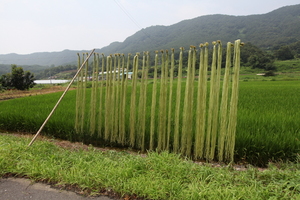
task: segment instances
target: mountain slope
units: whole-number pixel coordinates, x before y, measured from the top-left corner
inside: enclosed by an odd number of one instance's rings
[[[96,52],[103,53],[107,55],[114,53],[132,53],[146,51],[151,51],[163,49],[178,48],[182,46],[187,48],[191,45],[198,45],[203,42],[211,42],[215,40],[220,40],[224,43],[240,39],[244,42],[250,42],[259,47],[267,49],[271,49],[275,46],[282,45],[286,45],[300,40],[300,4],[296,5],[283,7],[268,13],[259,15],[240,16],[220,15],[221,14],[203,16],[188,20],[185,20],[170,26],[152,26],[141,30],[130,36],[122,42],[116,42],[112,43],[108,46],[96,50]],[[77,55],[78,51],[65,50],[61,52],[43,53],[37,53],[25,55],[10,54],[4,55],[0,55],[0,64],[36,65],[60,65],[72,63],[76,63]]]
[[[153,26],[139,31],[135,34],[129,37],[122,43],[114,44],[112,49],[110,46],[101,49],[100,51],[107,53],[121,52],[125,53],[138,51],[153,50],[168,49],[174,47],[178,47],[182,46],[187,47],[190,45],[197,45],[202,42],[210,42],[219,39],[224,42],[233,41],[237,39],[241,39],[245,42],[251,42],[257,46],[264,48],[271,48],[278,45],[289,44],[300,40],[300,4],[298,5],[283,7],[269,13],[260,15],[240,16],[218,15],[210,15],[198,17],[190,20],[186,20],[170,26]]]
[[[76,53],[85,52],[87,51],[84,51],[64,50],[65,51],[57,52],[41,52],[29,54],[22,55],[11,53],[13,54],[4,54],[0,55],[0,64],[8,64],[27,65],[40,65],[44,66],[57,65],[61,65],[65,64],[74,63],[75,60],[76,62],[77,57]]]

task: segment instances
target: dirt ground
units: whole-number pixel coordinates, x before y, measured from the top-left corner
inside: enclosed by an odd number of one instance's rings
[[[33,96],[43,94],[51,93],[56,92],[63,91],[67,88],[64,86],[55,85],[53,86],[47,86],[40,88],[35,88],[28,90],[23,91],[19,90],[9,90],[2,92],[0,92],[0,101],[23,97],[29,96]],[[72,90],[76,88],[71,88],[68,90]]]

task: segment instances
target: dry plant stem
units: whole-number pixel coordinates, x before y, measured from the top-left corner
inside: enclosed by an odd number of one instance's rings
[[[84,78],[84,70],[81,70],[79,77],[80,81],[78,90],[79,89],[80,90],[79,95],[79,107],[78,105],[79,114],[78,131],[78,133],[82,133],[83,127],[83,121],[82,117],[83,119],[82,112],[83,108],[82,108],[84,105],[82,101],[84,97],[83,98]],[[82,60],[86,59],[85,58],[84,54],[82,54]]]
[[[114,85],[115,91],[115,104],[114,121],[114,130],[113,135],[112,142],[117,142],[119,137],[119,124],[120,124],[119,120],[119,116],[120,98],[119,94],[120,86],[120,54],[115,54],[115,87]]]
[[[184,50],[182,46],[180,49],[179,60],[179,64],[177,82],[176,100],[175,111],[175,119],[174,138],[173,151],[178,153],[180,144],[179,143],[180,139],[179,141],[180,124],[180,110],[181,94],[181,90],[182,72],[182,68],[183,52]]]
[[[111,132],[110,127],[110,123],[111,105],[111,84],[110,80],[111,72],[112,61],[112,57],[111,55],[107,57],[107,61],[106,68],[107,66],[106,82],[106,89],[105,106],[105,132],[104,139],[107,140],[109,139],[110,133]]]
[[[115,129],[116,131],[116,126],[117,122],[115,114],[116,106],[116,74],[117,60],[116,55],[115,53],[112,60],[113,62],[112,67],[113,65],[112,71],[112,75],[111,80],[112,84],[111,89],[112,87],[111,98],[111,103],[112,107],[111,108],[110,122],[111,127],[110,142],[114,142],[115,137],[116,139],[116,134]]]
[[[209,160],[211,160],[210,157],[210,150],[211,150],[210,146],[212,133],[212,129],[215,111],[215,88],[216,69],[216,47],[214,44],[213,49],[213,55],[211,69],[210,89],[209,106],[208,111],[207,128],[205,146],[205,158]]]
[[[183,124],[182,130],[181,145],[181,153],[185,155],[187,155],[188,151],[187,153],[187,139],[189,134],[191,134],[190,129],[191,124],[190,118],[190,114],[189,112],[191,105],[192,102],[190,98],[189,99],[191,90],[190,91],[191,84],[190,86],[192,75],[192,51],[190,48],[188,55],[188,56],[187,77],[185,91],[185,95],[183,113],[183,120],[182,124]]]
[[[125,126],[124,122],[125,118],[124,114],[125,114],[124,106],[125,108],[126,102],[124,105],[124,86],[125,80],[124,76],[125,72],[125,66],[124,68],[125,62],[124,54],[123,53],[121,57],[121,61],[122,79],[120,76],[120,106],[119,123],[119,135],[118,142],[121,144],[123,144],[123,138],[124,134],[123,131]]]
[[[163,150],[164,142],[163,140],[165,132],[165,97],[164,99],[165,93],[164,85],[165,81],[165,55],[163,51],[161,51],[162,55],[161,53],[161,83],[160,87],[159,106],[159,115],[158,134],[158,150]]]
[[[231,58],[231,44],[229,41],[227,44],[227,49],[225,71],[223,83],[222,92],[222,96],[220,110],[220,129],[218,143],[218,159],[221,163],[224,159],[224,146],[225,136],[227,135],[228,117],[228,99],[229,87],[230,79],[229,81],[230,76]]]
[[[123,95],[122,102],[123,106],[122,111],[122,122],[123,122],[121,134],[122,139],[121,140],[123,145],[127,143],[126,140],[127,136],[126,138],[125,123],[126,107],[126,101],[127,91],[128,79],[128,75],[130,63],[131,54],[128,54],[127,62],[126,67],[126,72],[127,74],[124,79],[123,77],[124,85]],[[123,54],[123,61],[125,65],[125,59]],[[125,68],[123,71],[125,72]]]
[[[171,129],[172,111],[172,104],[173,98],[172,100],[173,90],[173,85],[174,67],[175,63],[174,58],[174,49],[172,49],[171,60],[170,80],[169,83],[170,87],[169,88],[169,97],[168,114],[167,131],[167,137],[166,146],[166,150],[169,150],[170,148],[170,141]]]
[[[82,90],[81,90],[80,86],[81,86],[80,82],[81,82],[80,76],[78,76],[77,78],[77,82],[76,99],[76,103],[75,120],[75,129],[76,133],[79,133],[79,120],[80,122],[79,110],[80,104],[81,94],[80,94]],[[78,59],[78,67],[77,69],[78,71],[81,65],[80,55],[81,54],[77,53]]]
[[[140,88],[143,88],[142,95],[142,101],[139,103],[142,103],[141,109],[142,108],[141,112],[142,116],[139,118],[141,118],[141,122],[140,124],[142,125],[140,135],[141,133],[141,147],[142,151],[145,151],[145,135],[146,129],[145,131],[146,121],[146,108],[147,90],[147,82],[149,63],[149,54],[148,52],[144,52],[145,61],[146,62],[142,64],[146,67],[144,67],[142,78],[142,87]]]
[[[169,67],[169,54],[167,49],[165,52],[165,58],[164,67],[165,73],[163,81],[164,81],[163,86],[164,91],[163,94],[164,94],[163,97],[164,110],[163,127],[164,125],[163,131],[163,135],[162,139],[163,143],[163,150],[168,150],[166,149],[167,143],[167,118],[168,114],[167,109],[167,101],[168,95],[167,97],[168,91],[168,85],[169,73],[168,75]]]
[[[94,48],[89,54],[88,56],[82,65],[78,70],[76,74],[74,75],[73,79],[72,79],[62,95],[50,113],[38,131],[34,137],[31,141],[28,146],[31,146],[35,140],[42,130],[45,125],[48,121],[58,106],[65,95],[66,93],[69,89],[76,78],[86,62],[87,62],[89,58],[93,53],[95,50]]]
[[[230,106],[229,117],[228,132],[227,147],[225,151],[226,153],[226,160],[231,161],[235,160],[234,159],[234,155],[235,137],[236,132],[237,116],[238,92],[239,80],[240,59],[240,44],[241,46],[240,40],[236,40],[234,46],[234,72],[232,80],[232,90]]]
[[[204,51],[202,43],[200,46],[200,54],[199,73],[198,85],[197,98],[197,102],[196,121],[196,131],[195,136],[194,157],[197,158],[202,158],[203,156],[203,143],[205,131],[205,124],[203,124],[205,113],[205,106],[206,102],[204,102],[203,93],[206,92],[206,85],[204,84],[204,80],[206,84],[206,82],[204,72]]]
[[[210,153],[209,160],[213,160],[215,156],[216,143],[219,126],[219,106],[220,86],[221,69],[222,59],[222,46],[220,42],[216,45],[218,45],[217,54],[217,68],[215,80],[214,85],[214,107],[212,125],[211,134]]]
[[[114,56],[110,55],[109,62],[110,62],[108,67],[109,67],[108,71],[109,75],[108,80],[109,80],[108,89],[109,91],[107,95],[108,95],[109,103],[108,101],[109,108],[109,112],[107,116],[106,116],[108,120],[108,134],[106,140],[110,142],[111,137],[110,136],[112,135],[113,127],[112,116],[113,118],[113,105],[114,107],[113,100],[113,57]],[[105,108],[107,108],[106,106]]]
[[[157,70],[158,56],[158,52],[156,51],[155,57],[154,74],[153,83],[152,96],[151,113],[150,131],[150,144],[149,149],[152,150],[154,149],[154,145],[155,129],[155,121],[156,117],[155,113],[156,109],[156,104],[157,86]]]
[[[138,60],[139,54],[137,53],[134,58],[133,66],[134,70],[133,68],[132,87],[131,99],[130,112],[130,144],[133,148],[135,146],[136,138],[136,95],[137,80],[138,64]]]
[[[119,144],[120,142],[120,135],[121,117],[121,112],[122,102],[121,104],[122,98],[121,91],[122,87],[121,82],[121,54],[118,54],[118,58],[117,56],[118,61],[118,65],[117,80],[117,102],[116,117],[118,121],[116,129],[117,137],[115,139]]]
[[[201,62],[203,65],[203,69],[202,67],[203,72],[201,75],[200,81],[201,87],[200,101],[199,103],[200,107],[199,109],[201,113],[200,112],[199,121],[199,132],[198,147],[197,146],[199,158],[204,158],[205,156],[205,149],[206,129],[206,122],[207,98],[207,81],[208,61],[208,43],[205,43],[203,53],[203,61]]]
[[[98,126],[98,135],[99,137],[103,137],[102,131],[102,127],[103,109],[102,110],[103,106],[103,90],[104,78],[103,80],[104,74],[105,58],[104,54],[102,54],[102,59],[101,74],[100,91],[99,113]],[[98,59],[100,59],[99,56]]]
[[[144,143],[143,139],[145,134],[145,123],[146,101],[145,103],[146,97],[146,89],[145,84],[146,79],[145,75],[146,67],[146,52],[143,53],[142,68],[142,73],[140,89],[139,107],[138,112],[138,121],[137,140],[137,144],[138,148],[142,148],[142,152],[143,150],[143,145],[144,147],[143,141]]]
[[[96,128],[96,105],[97,101],[96,100],[97,92],[96,75],[96,69],[97,65],[96,54],[94,53],[93,63],[92,72],[92,87],[90,107],[90,124],[89,128],[91,136],[92,135],[94,135]],[[98,78],[98,75],[97,76]]]
[[[193,105],[194,107],[194,87],[195,75],[196,57],[196,50],[195,46],[192,46],[191,61],[191,74],[189,80],[190,84],[189,82],[190,87],[188,88],[189,90],[189,95],[188,100],[189,98],[188,105],[188,118],[187,122],[188,128],[187,140],[186,151],[186,155],[190,156],[192,152],[191,153],[193,142],[193,138],[194,116]]]

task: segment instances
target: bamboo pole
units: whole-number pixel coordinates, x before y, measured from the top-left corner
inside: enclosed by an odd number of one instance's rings
[[[31,146],[44,127],[56,109],[65,95],[66,93],[69,89],[72,84],[83,67],[95,50],[94,48],[89,54],[88,56],[82,64],[80,68],[78,69],[77,73],[76,73],[71,81],[58,101],[46,119],[34,137],[31,141],[28,146]]]

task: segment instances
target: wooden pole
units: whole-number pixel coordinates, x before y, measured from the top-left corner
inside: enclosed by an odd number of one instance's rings
[[[76,73],[71,81],[58,101],[48,116],[44,122],[41,126],[37,133],[36,133],[34,137],[31,141],[28,146],[31,146],[44,127],[56,109],[65,95],[68,90],[83,67],[95,50],[94,48],[89,54],[88,56],[82,64],[80,68],[78,69],[77,73]]]

